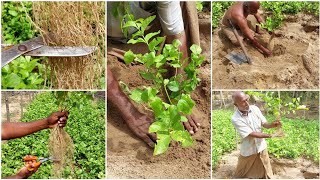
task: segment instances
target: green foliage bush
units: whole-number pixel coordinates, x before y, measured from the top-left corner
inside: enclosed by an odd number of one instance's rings
[[[231,122],[231,117],[234,113],[230,111],[220,110],[215,110],[213,111],[212,112],[212,162],[212,167],[215,168],[218,164],[223,154],[230,152],[236,148],[236,132]]]
[[[46,59],[42,58],[32,58],[29,56],[21,56],[16,59],[2,68],[1,76],[2,88],[5,89],[40,89],[45,88],[44,85],[49,86],[47,83],[50,81],[45,78],[45,65],[40,63],[42,61]],[[2,32],[3,40],[5,44],[17,44],[28,40],[35,37],[38,33],[32,25],[32,2],[2,2]],[[46,71],[47,75],[46,77],[50,78],[50,71]]]
[[[212,26],[214,29],[218,27],[219,26],[219,22],[220,22],[224,14],[224,12],[235,2],[231,2],[225,1],[223,2],[212,2],[211,7],[212,5],[212,11],[211,9],[212,15]]]
[[[77,179],[88,178],[92,179],[103,178],[105,177],[105,105],[104,100],[94,101],[84,96],[82,92],[72,92],[68,102],[72,103],[73,107],[69,109],[70,115],[65,129],[73,140],[75,147],[74,162],[73,166],[74,170],[73,174],[69,168],[65,169],[63,177]],[[2,177],[16,174],[20,168],[24,165],[22,159],[26,155],[34,155],[40,157],[48,157],[48,138],[51,130],[43,130],[25,137],[7,141],[7,143],[2,144]],[[48,116],[53,112],[58,110],[57,100],[52,92],[45,92],[36,96],[32,103],[28,106],[27,111],[21,121],[26,122],[44,118]],[[36,173],[29,178],[46,179],[51,177],[52,162],[44,162]]]

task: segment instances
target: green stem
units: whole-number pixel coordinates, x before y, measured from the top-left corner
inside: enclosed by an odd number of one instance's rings
[[[164,85],[164,88],[168,99],[170,103],[171,105],[172,103],[169,96],[168,92],[166,88],[166,85]]]

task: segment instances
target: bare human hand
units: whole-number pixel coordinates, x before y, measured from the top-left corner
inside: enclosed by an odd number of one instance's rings
[[[47,118],[49,128],[52,128],[58,125],[60,127],[64,127],[66,125],[69,113],[68,111],[63,111],[61,112],[55,112],[53,113],[48,117]]]

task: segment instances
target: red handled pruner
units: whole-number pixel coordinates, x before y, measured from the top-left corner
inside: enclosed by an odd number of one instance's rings
[[[36,168],[37,168],[43,163],[49,160],[55,161],[59,161],[58,160],[53,158],[54,157],[41,158],[40,157],[38,162],[37,159],[38,161],[38,157],[36,156],[35,156],[28,155],[23,158],[25,165],[28,170],[28,171],[32,171]]]

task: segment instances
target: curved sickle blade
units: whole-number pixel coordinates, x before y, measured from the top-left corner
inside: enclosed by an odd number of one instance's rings
[[[7,50],[2,50],[1,55],[1,67],[5,66],[7,64],[16,58],[27,52],[37,49],[43,46],[44,46],[43,39],[42,37],[38,37],[31,39],[20,44],[16,45],[11,48]]]

